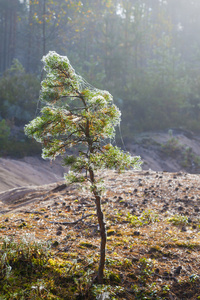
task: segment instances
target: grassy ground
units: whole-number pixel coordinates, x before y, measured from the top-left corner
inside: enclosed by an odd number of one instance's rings
[[[105,182],[107,189],[102,205],[105,214],[108,232],[107,251],[104,285],[100,286],[94,280],[98,268],[100,237],[96,218],[94,202],[86,192],[67,187],[60,190],[55,190],[29,204],[17,208],[19,203],[14,203],[8,207],[8,213],[0,215],[0,299],[156,299],[200,299],[200,253],[199,180],[198,175],[192,175],[180,173],[128,172],[120,176],[115,173],[105,173]]]

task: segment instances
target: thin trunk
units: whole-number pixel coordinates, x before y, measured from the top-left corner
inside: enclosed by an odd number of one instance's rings
[[[13,13],[13,22],[12,37],[12,60],[15,56],[16,50],[16,40],[17,24],[17,12],[15,8],[15,11]]]
[[[124,41],[125,52],[124,59],[125,59],[124,64],[125,69],[123,78],[123,82],[124,86],[126,86],[128,81],[129,71],[129,59],[130,55],[129,50],[129,32],[130,14],[130,10],[129,1],[126,1],[125,4],[125,26],[124,31],[125,29],[124,36],[125,40]]]
[[[100,258],[98,272],[97,277],[98,283],[102,284],[103,283],[104,269],[105,265],[106,247],[107,236],[106,233],[106,227],[104,219],[104,216],[101,207],[101,197],[98,192],[96,187],[94,187],[93,191],[94,197],[95,195],[95,200],[97,213],[98,221],[100,229],[101,242],[100,249]],[[95,182],[94,177],[94,173],[92,169],[89,170],[90,178],[91,182],[94,184]]]
[[[107,238],[106,233],[106,227],[103,213],[101,209],[101,198],[94,190],[94,194],[96,199],[96,203],[97,215],[100,228],[101,241],[100,250],[100,257],[98,273],[97,277],[98,281],[98,283],[102,284],[103,282],[104,270],[105,264],[106,246],[106,242]]]
[[[14,0],[7,0],[6,5],[2,7],[1,6],[0,19],[0,41],[1,39],[0,48],[0,72],[2,72],[9,68],[11,64],[14,57],[16,44],[16,40],[17,8],[18,10],[17,2]]]
[[[42,19],[43,17],[42,30],[42,55],[44,56],[46,53],[46,0],[43,0],[43,14]],[[42,81],[44,73],[44,69],[42,69],[40,80],[41,81]]]
[[[4,31],[3,28],[4,30],[3,25],[3,12],[1,9],[0,14],[0,40],[3,41],[3,35]],[[0,74],[3,70],[3,43],[0,43]]]
[[[101,284],[103,283],[104,271],[105,264],[106,246],[107,236],[106,231],[106,227],[104,219],[104,216],[101,207],[101,196],[96,186],[95,177],[93,169],[89,166],[89,175],[92,186],[93,185],[92,189],[93,195],[94,193],[96,208],[98,221],[100,229],[101,242],[100,249],[100,258],[98,271],[97,278],[98,283]],[[87,121],[85,130],[85,134],[88,140],[89,152],[93,153],[93,144],[91,140],[90,139],[90,124],[88,120]],[[85,101],[83,97],[81,98],[86,110],[87,110],[87,106]]]
[[[43,42],[43,57],[46,53],[46,0],[43,0],[43,38],[42,36]]]
[[[14,4],[11,0],[11,6],[9,10],[9,24],[8,22],[9,27],[8,32],[9,30],[8,45],[7,53],[8,57],[8,61],[7,63],[8,67],[10,67],[13,57],[12,58],[13,48],[13,25],[14,19],[13,17],[14,13],[13,9],[14,11]]]
[[[4,17],[4,43],[3,41],[4,45],[4,50],[3,55],[4,59],[3,64],[3,69],[4,71],[7,67],[7,45],[8,29],[8,13],[6,9]]]
[[[29,0],[29,9],[28,26],[28,44],[27,59],[27,63],[26,68],[29,73],[31,69],[31,64],[32,48],[32,44],[33,28],[33,9],[32,5]]]

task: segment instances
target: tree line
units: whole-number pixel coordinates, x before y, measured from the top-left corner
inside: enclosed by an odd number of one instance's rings
[[[65,0],[0,0],[0,36],[1,40],[0,49],[0,84],[3,88],[0,93],[0,122],[6,122],[7,126],[21,126],[34,116],[38,102],[39,87],[42,76],[41,57],[50,51],[55,51],[62,55],[67,55],[79,73],[95,86],[109,90],[114,96],[114,100],[122,112],[122,135],[130,141],[135,133],[151,130],[162,130],[174,127],[183,128],[198,132],[200,125],[200,72],[198,67],[200,52],[200,39],[198,34],[200,25],[198,14],[200,10],[200,4],[198,0],[189,1],[181,0],[177,3],[172,0],[109,0],[98,1],[86,0],[79,1]],[[15,88],[14,75],[19,79]],[[30,83],[30,78],[34,79],[34,84]],[[15,69],[15,75],[11,70]]]

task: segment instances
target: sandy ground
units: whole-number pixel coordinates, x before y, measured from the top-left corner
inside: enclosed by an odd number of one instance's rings
[[[0,192],[8,190],[16,187],[27,186],[37,186],[51,183],[63,180],[64,173],[67,171],[61,164],[61,161],[50,162],[37,157],[27,157],[19,160],[0,158]]]
[[[146,171],[128,171],[122,174],[111,171],[106,171],[101,175],[105,181],[105,194],[102,200],[102,207],[105,215],[108,228],[107,251],[106,255],[110,262],[117,262],[107,265],[107,270],[119,276],[121,283],[116,282],[128,290],[126,299],[135,299],[133,292],[133,287],[137,286],[137,291],[141,291],[140,295],[144,295],[148,287],[149,295],[154,291],[161,291],[160,299],[183,300],[189,299],[196,300],[200,294],[200,226],[199,213],[200,193],[199,189],[200,183],[200,175],[180,172],[175,173]],[[48,185],[42,187],[28,188],[23,192],[25,188],[16,188],[0,194],[0,236],[7,241],[24,241],[39,242],[38,246],[44,241],[52,243],[52,261],[72,261],[76,258],[86,263],[79,268],[80,272],[89,268],[87,257],[96,259],[100,241],[99,229],[95,209],[95,203],[87,189],[81,190],[74,185],[66,185],[62,182]],[[58,272],[57,290],[64,291],[62,284],[68,280],[69,276],[60,280],[60,272]],[[45,281],[45,291],[52,289],[52,280]],[[92,281],[93,272],[86,276]],[[96,268],[92,260],[92,269]],[[35,272],[32,277],[35,283]],[[125,299],[124,296],[116,299]],[[33,165],[30,173],[34,171]],[[167,287],[166,292],[162,287]],[[158,299],[156,295],[154,299]]]
[[[131,145],[128,145],[127,150],[134,155],[140,155],[143,162],[142,169],[146,170],[174,172],[200,173],[200,136],[188,135],[188,132],[178,132],[174,131],[173,136],[179,144],[191,149],[192,153],[191,158],[188,162],[189,164],[187,168],[184,168],[182,163],[184,150],[181,150],[176,153],[167,153],[163,154],[162,147],[168,142],[171,137],[168,133],[161,132],[145,133],[136,138]],[[52,162],[48,160],[44,160],[39,157],[26,157],[20,160],[0,158],[0,193],[13,188],[28,186],[35,186],[44,185],[57,182],[62,181],[67,170],[67,169],[63,167],[61,159]],[[198,158],[198,165],[193,164],[193,160],[195,156]]]
[[[143,133],[139,135],[135,139],[132,144],[129,144],[126,149],[135,155],[140,155],[144,163],[143,166],[143,170],[163,171],[170,172],[181,172],[193,173],[200,174],[200,135],[195,135],[187,131],[170,130],[174,133],[170,136],[168,132],[155,132]],[[163,154],[163,147],[173,138],[177,143],[177,147],[182,146],[183,148],[176,151],[170,150]],[[184,151],[187,149],[191,149],[191,153],[187,160],[188,166],[184,167],[183,163],[184,159]],[[195,158],[197,162],[198,160],[198,164],[195,163]]]

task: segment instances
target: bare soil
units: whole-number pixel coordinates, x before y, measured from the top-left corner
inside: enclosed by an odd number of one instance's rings
[[[124,293],[117,299],[135,299],[136,295],[155,292],[163,299],[178,300],[199,299],[200,293],[200,182],[199,175],[182,172],[171,173],[167,172],[143,171],[130,171],[120,175],[115,172],[107,172],[103,174],[106,190],[102,204],[108,229],[107,258],[114,261],[113,272],[120,277],[120,284],[124,289]],[[27,191],[19,197],[10,197],[18,194],[19,188],[4,192],[0,194],[1,204],[0,227],[0,234],[2,238],[6,236],[16,240],[23,236],[32,237],[36,240],[51,241],[56,247],[56,255],[64,255],[65,259],[75,258],[79,260],[89,257],[97,257],[100,241],[94,201],[86,190],[82,191],[75,186],[67,186],[62,182],[41,187],[36,187]]]
[[[109,267],[120,279],[119,285],[124,288],[123,294],[118,296],[118,299],[146,299],[195,300],[200,298],[200,178],[198,174],[200,170],[199,158],[200,154],[200,141],[199,137],[183,132],[174,132],[173,135],[166,133],[143,134],[136,138],[134,142],[127,147],[133,154],[140,155],[144,162],[143,171],[128,171],[120,175],[115,172],[107,172],[103,174],[106,190],[102,204],[108,230],[107,258],[115,263]],[[17,241],[23,236],[38,241],[51,241],[55,248],[55,257],[83,260],[87,257],[98,257],[98,251],[100,240],[94,201],[87,190],[79,190],[77,186],[67,186],[63,180],[63,174],[68,171],[61,165],[61,161],[49,162],[36,157],[27,157],[21,160],[8,159],[0,158],[0,238],[9,237]],[[162,298],[145,297],[154,293]],[[108,283],[109,279],[104,282]]]
[[[200,173],[200,136],[194,134],[190,132],[181,130],[171,130],[171,132],[161,132],[143,133],[133,138],[133,142],[127,145],[127,150],[131,152],[134,155],[140,155],[143,161],[142,169],[146,170],[175,172]],[[57,182],[63,180],[64,175],[67,171],[67,169],[63,167],[61,159],[57,159],[52,162],[43,159],[39,157],[26,157],[19,160],[7,158],[0,158],[0,192],[8,190],[13,188],[27,186],[37,186]]]
[[[44,160],[38,157],[26,157],[19,160],[7,158],[0,158],[0,192],[11,189],[16,187],[29,186],[35,186],[47,184],[63,180],[64,176],[67,171],[67,169],[63,167],[60,160],[50,162],[49,160]]]
[[[177,129],[172,129],[165,132],[153,132],[143,133],[138,135],[134,137],[133,141],[127,145],[127,150],[136,155],[140,155],[144,163],[143,165],[143,169],[146,170],[150,169],[156,171],[162,171],[173,172],[184,171],[190,173],[200,173],[200,136],[189,131]]]

